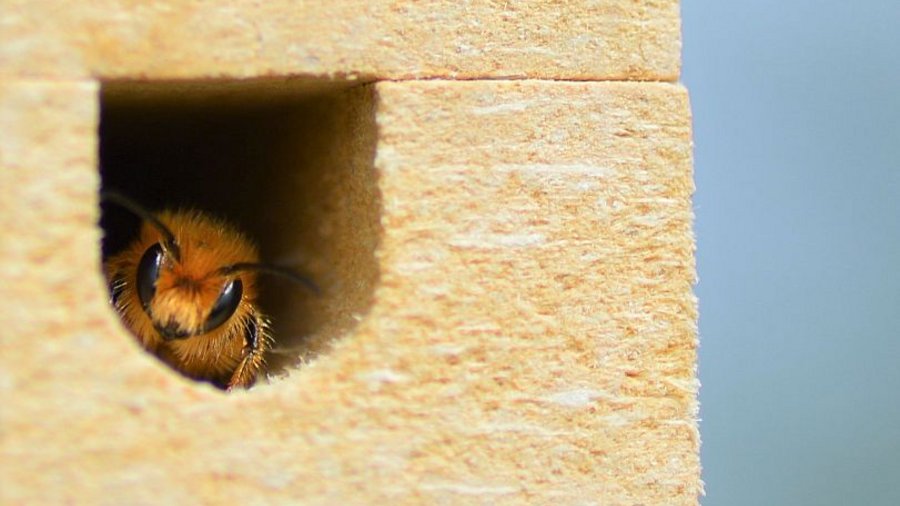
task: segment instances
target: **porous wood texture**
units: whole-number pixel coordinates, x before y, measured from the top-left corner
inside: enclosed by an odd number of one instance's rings
[[[168,78],[281,76],[294,74],[355,76],[365,79],[388,79],[438,77],[466,79],[476,78],[625,79],[670,80],[677,78],[680,62],[679,6],[677,0],[515,1],[475,1],[439,0],[418,2],[389,0],[358,1],[232,0],[211,3],[191,0],[58,2],[27,0],[1,0],[0,76],[30,76],[127,78]]]
[[[108,305],[99,270],[95,85],[22,83],[2,87],[2,216],[3,322],[2,495],[9,502],[137,503],[282,501],[374,503],[536,503],[691,504],[697,500],[698,476],[694,365],[695,317],[692,280],[690,129],[685,91],[676,85],[638,83],[414,82],[374,84],[378,133],[375,167],[383,200],[383,234],[377,259],[380,279],[371,310],[355,330],[334,343],[333,349],[286,379],[229,396],[178,377],[137,348]]]
[[[672,82],[616,82],[609,79],[675,80],[679,62],[678,5],[676,1],[517,2],[95,2],[0,1],[0,365],[0,504],[697,504],[700,489],[696,415],[695,324],[690,113],[686,91]],[[301,249],[313,274],[329,289],[321,299],[291,300],[275,312],[309,335],[297,342],[276,336],[287,349],[302,344],[308,363],[285,362],[274,380],[231,395],[182,378],[139,348],[110,306],[100,267],[98,132],[140,144],[141,116],[163,103],[162,117],[182,121],[147,134],[167,147],[213,124],[241,123],[241,129],[222,129],[221,144],[196,150],[221,151],[215,171],[193,173],[197,182],[178,190],[203,205],[236,199],[229,210],[260,234],[262,250],[280,254]],[[135,151],[135,191],[188,171],[193,150],[168,158],[177,168],[157,172],[152,145]],[[185,110],[217,120],[180,119],[175,101],[193,94]],[[101,97],[115,114],[103,116],[119,130],[99,129]],[[106,176],[128,185],[127,162]],[[240,160],[262,154],[259,171]],[[429,81],[389,81],[411,77],[437,78]],[[222,185],[238,189],[223,200]],[[222,84],[215,78],[254,78]]]

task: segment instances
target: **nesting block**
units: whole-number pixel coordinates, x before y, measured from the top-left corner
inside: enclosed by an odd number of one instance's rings
[[[691,288],[694,281],[690,112],[686,92],[674,80],[678,67],[677,2],[607,1],[550,6],[536,1],[502,5],[372,3],[224,2],[200,6],[186,1],[155,2],[152,8],[111,1],[51,10],[42,2],[7,2],[0,53],[0,297],[0,361],[0,502],[9,504],[433,504],[696,504],[700,491],[696,405],[696,306]],[[114,184],[152,200],[166,196],[226,215],[249,230],[273,260],[299,260],[327,289],[318,299],[278,288],[266,303],[282,329],[271,378],[246,391],[226,393],[181,377],[139,348],[110,306],[102,271],[99,187]]]
[[[0,26],[0,76],[35,76],[69,78],[101,76],[108,79],[229,77],[240,78],[305,74],[365,79],[451,78],[458,79],[501,78],[676,80],[680,66],[680,21],[678,0],[598,0],[549,4],[541,0],[509,2],[465,2],[434,0],[425,2],[333,0],[329,2],[230,0],[211,5],[189,0],[164,0],[143,5],[123,0],[104,0],[82,3],[23,0],[3,0],[4,18]]]

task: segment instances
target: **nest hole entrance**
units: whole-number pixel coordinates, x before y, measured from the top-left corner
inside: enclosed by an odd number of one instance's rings
[[[99,140],[102,189],[116,189],[153,212],[168,208],[195,208],[230,221],[258,244],[262,262],[292,268],[310,276],[324,291],[318,297],[289,281],[272,276],[261,276],[260,309],[271,318],[275,345],[267,357],[269,377],[282,375],[326,350],[331,342],[349,333],[368,311],[379,275],[374,251],[379,243],[381,205],[374,168],[376,134],[373,87],[360,83],[293,79],[245,81],[155,82],[107,82],[102,86]],[[125,211],[104,204],[101,219],[104,258],[122,249],[135,237],[140,221]]]

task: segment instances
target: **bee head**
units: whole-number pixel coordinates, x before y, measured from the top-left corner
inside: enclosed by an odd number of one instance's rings
[[[104,200],[123,206],[144,220],[141,237],[134,245],[134,257],[141,259],[125,270],[130,278],[125,285],[133,286],[143,311],[149,318],[158,334],[166,341],[184,339],[209,333],[224,326],[233,319],[245,319],[252,310],[251,305],[256,295],[255,286],[256,274],[260,272],[274,274],[289,278],[304,285],[318,295],[319,289],[312,281],[289,270],[259,263],[255,246],[227,224],[195,211],[163,212],[157,215],[151,213],[130,199],[115,192],[105,192],[100,195]]]
[[[168,259],[166,250],[161,243],[157,243],[146,250],[138,264],[136,282],[138,297],[145,311],[150,317],[156,329],[165,340],[182,339],[207,333],[221,326],[231,318],[238,309],[243,297],[243,282],[239,277],[227,276],[223,268],[201,277],[194,276],[178,259]]]

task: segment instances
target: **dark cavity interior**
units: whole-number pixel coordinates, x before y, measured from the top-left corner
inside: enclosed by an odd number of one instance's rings
[[[291,268],[310,276],[323,290],[318,297],[302,286],[277,276],[262,275],[260,306],[273,322],[275,349],[268,357],[270,373],[278,374],[326,349],[329,343],[349,333],[368,311],[379,274],[374,252],[379,241],[381,205],[374,168],[376,133],[372,86],[350,82],[275,79],[237,82],[109,82],[102,87],[100,135],[102,187],[118,190],[151,210],[191,206],[229,220],[257,242],[264,262]],[[127,212],[104,204],[101,223],[105,233],[103,256],[122,250],[133,238],[140,222]]]

